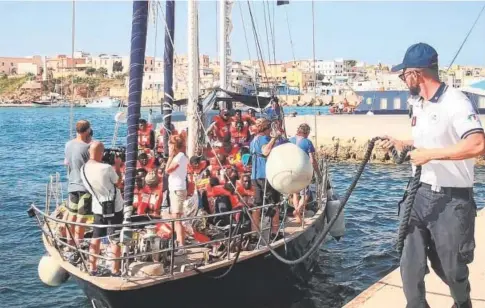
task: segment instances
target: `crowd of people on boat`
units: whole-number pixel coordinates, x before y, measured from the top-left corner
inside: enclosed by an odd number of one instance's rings
[[[250,207],[279,203],[281,196],[267,181],[265,171],[266,160],[273,148],[286,142],[293,142],[309,155],[318,176],[319,171],[315,156],[315,148],[309,139],[310,127],[305,122],[300,125],[294,137],[287,139],[278,103],[273,102],[269,113],[258,118],[253,108],[246,111],[221,109],[207,130],[208,146],[200,145],[193,156],[187,158],[187,128],[177,131],[172,123],[167,134],[164,125],[157,133],[152,125],[143,119],[139,119],[138,138],[138,151],[135,176],[135,186],[133,198],[132,221],[149,218],[179,218],[185,216],[186,206],[190,203],[204,213],[212,214],[236,209],[246,205]],[[69,200],[66,215],[69,221],[85,222],[87,215],[94,215],[94,224],[120,224],[124,222],[123,205],[125,167],[123,159],[105,149],[101,142],[92,140],[93,132],[89,121],[81,120],[76,125],[77,137],[66,144],[65,161],[69,169]],[[307,188],[291,197],[294,208],[293,215],[300,222],[306,204],[310,201],[311,191]],[[169,237],[174,230],[177,241],[176,246],[183,247],[185,243],[186,231],[181,221],[176,221],[172,231],[168,223],[157,231]],[[114,228],[94,228],[89,251],[99,255],[101,238],[114,234]],[[272,240],[280,238],[278,205],[267,210],[264,214],[272,217],[270,231]],[[85,229],[77,226],[65,234],[69,243],[80,242],[83,238]],[[89,267],[93,274],[97,273],[96,258],[90,256]],[[261,210],[252,210],[251,215],[255,223],[261,220]],[[120,255],[119,245],[113,244],[110,251],[115,257]],[[111,272],[119,274],[119,262],[115,262]],[[181,255],[187,252],[179,247],[174,254]],[[258,231],[258,226],[251,224],[251,231]],[[212,223],[221,223],[224,219],[215,219]],[[164,146],[168,143],[168,155]],[[163,139],[169,135],[168,142]]]

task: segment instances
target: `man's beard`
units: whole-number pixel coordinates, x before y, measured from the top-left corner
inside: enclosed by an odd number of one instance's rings
[[[418,85],[416,86],[410,86],[409,89],[410,93],[412,96],[416,96],[419,95],[420,91],[420,86]]]

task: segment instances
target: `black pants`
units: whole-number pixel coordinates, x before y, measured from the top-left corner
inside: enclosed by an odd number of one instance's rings
[[[254,203],[255,206],[259,206],[263,205],[263,201],[264,201],[266,197],[266,202],[264,202],[264,204],[275,204],[279,202],[280,202],[280,193],[273,188],[266,179],[255,179],[257,180],[252,180],[252,184],[255,190]],[[265,190],[265,184],[266,186],[266,195],[264,194]]]
[[[424,278],[428,271],[427,264],[427,258],[429,258],[432,268],[443,282],[447,284],[456,303],[460,304],[466,302],[470,295],[469,272],[467,264],[473,261],[475,245],[474,234],[475,227],[476,207],[473,197],[473,192],[471,188],[443,188],[438,192],[432,191],[430,185],[422,184],[417,193],[411,214],[409,232],[406,238],[400,264],[404,292],[407,300],[407,308],[428,308],[425,297],[425,287]],[[403,207],[399,212],[402,219]]]
[[[123,221],[123,211],[120,211],[115,213],[113,217],[109,217],[105,218],[100,214],[94,214],[94,224],[108,225],[121,224]],[[93,234],[93,238],[97,238],[102,237],[109,235],[114,235],[115,231],[120,229],[122,228],[112,228],[114,227],[102,228],[94,227]]]

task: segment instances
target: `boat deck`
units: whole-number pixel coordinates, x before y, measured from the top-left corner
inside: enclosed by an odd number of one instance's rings
[[[386,308],[392,305],[395,308],[406,307],[406,302],[403,291],[399,267],[363,292],[342,308]],[[484,241],[485,231],[485,211],[478,211],[476,222],[475,236],[476,246],[474,261],[469,267],[470,271],[471,297],[474,308],[485,308],[485,292],[482,291],[485,284],[485,245]],[[431,273],[425,279],[427,293],[426,297],[430,307],[451,307],[454,302],[450,294],[449,289],[430,268]]]
[[[175,257],[173,275],[170,274],[165,267],[165,273],[152,275],[147,274],[150,267],[155,265],[155,263],[149,262],[136,262],[129,267],[136,268],[137,271],[142,272],[142,276],[116,277],[98,277],[92,276],[66,261],[62,261],[61,257],[56,248],[50,245],[44,235],[43,237],[44,245],[50,255],[59,261],[61,265],[69,272],[106,290],[124,290],[135,289],[151,285],[160,283],[164,281],[172,280],[199,274],[199,272],[205,272],[228,266],[233,262],[236,253],[231,253],[230,257],[223,260],[200,266],[197,266],[197,271],[193,270],[192,265],[200,264],[204,259],[204,251],[209,251],[209,249],[204,247],[188,248],[186,255]],[[292,240],[314,223],[322,214],[324,216],[325,206],[312,216],[304,218],[304,224],[297,224],[294,218],[289,218],[284,227],[285,239],[281,239],[275,242],[271,246],[275,248],[285,244],[284,243]],[[246,251],[241,251],[238,262],[240,262],[261,254],[267,253],[268,250],[263,243],[261,249]],[[182,271],[182,266],[186,267]]]

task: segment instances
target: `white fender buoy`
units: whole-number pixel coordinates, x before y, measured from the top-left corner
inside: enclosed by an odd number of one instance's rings
[[[40,280],[47,285],[53,287],[58,286],[67,281],[69,277],[69,273],[65,269],[61,267],[59,263],[54,260],[51,256],[43,256],[39,262],[38,268],[38,272]]]
[[[295,144],[291,143],[285,143],[272,149],[266,163],[266,176],[269,183],[274,189],[283,194],[290,194],[299,192],[310,184],[313,176],[313,166],[311,165],[309,156]]]
[[[342,210],[342,211],[338,217],[330,230],[330,235],[336,239],[339,240],[345,233],[345,223],[344,210]],[[328,201],[326,207],[326,211],[327,223],[335,217],[339,208],[341,204],[340,200],[336,199],[338,200],[332,200]]]
[[[121,123],[125,124],[126,123],[127,123],[126,113],[122,111],[118,112],[117,112],[115,116],[115,121]]]

